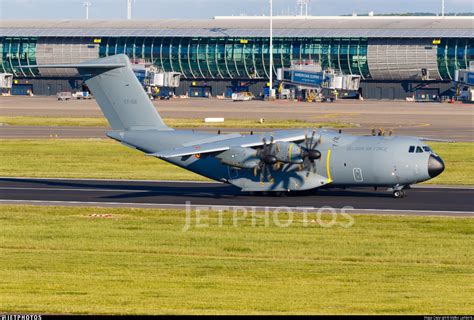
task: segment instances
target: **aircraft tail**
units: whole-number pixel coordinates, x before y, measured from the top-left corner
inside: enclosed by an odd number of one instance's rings
[[[85,81],[95,98],[98,104],[113,130],[129,131],[140,130],[171,130],[165,124],[144,90],[134,73],[129,58],[124,54],[120,54],[108,57],[73,65],[39,65],[38,68],[76,68]]]

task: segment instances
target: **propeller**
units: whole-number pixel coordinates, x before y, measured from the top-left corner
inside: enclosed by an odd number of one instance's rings
[[[302,151],[303,164],[301,166],[301,170],[307,170],[307,178],[311,172],[316,173],[316,167],[315,160],[321,159],[321,152],[316,149],[317,145],[321,143],[321,137],[316,140],[315,137],[316,132],[317,131],[313,130],[310,138],[306,133],[305,138],[304,147]]]
[[[271,183],[273,180],[271,173],[271,167],[278,163],[278,158],[274,155],[273,150],[274,140],[273,135],[268,143],[266,139],[267,138],[263,138],[263,145],[261,149],[257,153],[257,155],[260,159],[258,165],[254,167],[254,175],[256,176],[258,171],[260,171],[260,183],[263,183],[266,177]]]

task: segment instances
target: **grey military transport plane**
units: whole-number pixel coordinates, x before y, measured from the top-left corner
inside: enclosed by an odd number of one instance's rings
[[[304,129],[277,131],[272,133],[244,135],[238,134],[213,134],[171,129],[165,124],[134,74],[131,63],[126,55],[121,54],[74,65],[47,65],[35,66],[41,68],[76,68],[88,85],[112,129],[107,136],[127,146],[214,180],[231,184],[247,192],[277,192],[282,194],[288,192],[333,187],[352,187],[356,186],[385,187],[397,198],[405,197],[404,189],[414,184],[431,179],[442,173],[445,167],[442,159],[427,146],[420,138],[392,136],[355,136],[323,129]]]

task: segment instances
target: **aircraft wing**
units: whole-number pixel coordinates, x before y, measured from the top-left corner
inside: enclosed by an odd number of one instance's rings
[[[299,142],[305,139],[305,130],[289,130],[287,131],[279,131],[272,133],[249,135],[244,136],[240,135],[232,135],[222,136],[221,140],[208,142],[204,141],[201,142],[197,141],[196,144],[188,144],[182,147],[150,154],[148,155],[160,158],[170,158],[198,154],[202,154],[226,151],[233,147],[257,147],[263,145],[263,137],[269,142],[273,136],[275,142]]]

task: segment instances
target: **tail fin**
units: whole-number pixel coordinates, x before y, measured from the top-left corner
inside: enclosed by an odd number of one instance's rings
[[[37,66],[43,68],[47,67],[64,68],[77,68],[79,74],[85,78],[86,83],[94,96],[103,113],[113,130],[171,130],[165,124],[144,90],[133,71],[129,58],[123,54],[117,55],[77,64],[73,65],[46,65]]]

